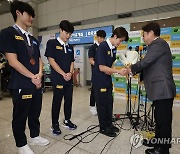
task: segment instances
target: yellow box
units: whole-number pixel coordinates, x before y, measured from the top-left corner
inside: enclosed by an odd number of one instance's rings
[[[126,93],[126,89],[122,88],[114,88],[114,92],[117,93]]]
[[[131,95],[131,100],[133,101],[138,100],[138,96],[136,95]],[[126,95],[126,99],[128,99],[128,95]]]
[[[180,100],[180,94],[176,94],[176,95],[175,99],[178,100]]]
[[[171,36],[169,35],[161,35],[160,38],[164,39],[166,41],[171,41]]]
[[[173,74],[180,74],[180,68],[172,68]]]
[[[117,50],[127,50],[127,44],[120,44],[117,48]]]
[[[170,47],[173,48],[180,48],[180,41],[171,41]]]

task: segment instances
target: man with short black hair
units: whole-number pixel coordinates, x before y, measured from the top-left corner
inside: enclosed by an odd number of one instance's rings
[[[93,71],[92,79],[92,83],[94,87],[95,100],[97,105],[98,118],[99,120],[100,133],[110,137],[114,137],[117,135],[116,132],[119,132],[119,129],[112,124],[112,116],[113,106],[112,85],[112,81],[111,74],[116,73],[117,73],[124,76],[127,74],[127,70],[124,68],[120,70],[113,68],[112,67],[113,63],[116,59],[116,47],[118,47],[123,41],[127,41],[129,37],[128,38],[128,33],[125,28],[121,27],[117,27],[113,32],[112,36],[108,39],[100,44],[95,58],[95,63]]]
[[[90,48],[88,52],[89,62],[91,65],[91,70],[93,71],[95,60],[95,55],[96,55],[99,44],[104,41],[106,36],[106,32],[103,30],[98,30],[96,33],[96,41]],[[92,114],[93,115],[97,115],[97,112],[95,104],[94,89],[92,84],[91,88],[90,101],[90,111]]]
[[[156,126],[155,127],[155,139],[150,139],[148,146],[154,146],[154,149],[148,149],[144,152],[147,154],[169,154],[169,148],[171,147],[172,129],[172,111],[173,101],[176,94],[176,89],[172,73],[172,57],[170,49],[168,43],[164,40],[160,38],[160,27],[158,23],[154,22],[151,22],[146,25],[142,27],[143,33],[143,38],[146,45],[148,44],[147,53],[143,59],[130,67],[133,74],[143,71],[143,79],[148,99],[152,101],[155,108],[154,114]],[[161,141],[154,144],[150,141]]]
[[[18,149],[18,154],[35,154],[30,148],[27,143],[27,139],[25,134],[26,122],[28,118],[28,124],[30,131],[30,135],[29,144],[34,145],[45,145],[49,144],[49,141],[39,136],[40,130],[40,125],[39,118],[41,110],[42,102],[42,90],[41,86],[42,70],[42,64],[40,56],[39,46],[38,42],[27,29],[32,26],[33,19],[35,16],[34,9],[27,3],[19,1],[12,2],[10,7],[11,13],[14,19],[15,23],[14,27],[9,27],[2,30],[0,36],[0,51],[4,52],[10,65],[12,68],[11,72],[11,76],[8,87],[10,90],[12,96],[13,106],[13,116],[12,125],[13,133]]]
[[[52,112],[52,126],[51,128],[53,135],[60,135],[61,131],[59,125],[59,119],[60,109],[63,96],[64,98],[64,110],[65,120],[64,118],[63,126],[73,130],[77,128],[77,126],[70,121],[72,110],[72,100],[73,88],[72,77],[74,70],[74,51],[73,47],[69,44],[68,43],[69,38],[70,39],[71,35],[74,31],[74,28],[72,24],[67,20],[62,20],[59,25],[60,31],[60,35],[57,39],[53,39],[48,41],[47,44],[45,55],[47,57],[51,67],[51,80],[53,87],[53,96],[52,109],[51,114]]]

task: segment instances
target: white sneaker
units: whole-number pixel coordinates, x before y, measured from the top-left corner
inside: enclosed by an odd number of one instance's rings
[[[44,146],[49,144],[50,143],[49,140],[46,139],[40,136],[34,138],[30,138],[29,140],[29,144],[32,145],[37,145]]]
[[[18,154],[34,154],[34,153],[28,145],[26,144],[25,146],[21,147],[18,148]]]
[[[97,112],[96,107],[90,107],[90,111],[92,114],[93,115],[97,115]]]

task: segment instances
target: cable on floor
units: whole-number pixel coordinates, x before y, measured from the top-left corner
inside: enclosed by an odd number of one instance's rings
[[[66,140],[70,140],[73,136],[74,137],[79,141],[69,149],[65,154],[69,154],[71,150],[77,146],[78,144],[83,143],[89,143],[93,141],[98,135],[99,133],[99,129],[98,131],[94,131],[90,130],[93,129],[90,127],[94,127],[95,128],[99,126],[100,125],[91,125],[87,128],[87,132],[89,132],[89,134],[88,134],[83,137],[80,135],[78,135],[68,134],[63,137],[65,141]],[[89,136],[93,134],[94,134],[97,133],[90,141],[84,141],[82,140]]]

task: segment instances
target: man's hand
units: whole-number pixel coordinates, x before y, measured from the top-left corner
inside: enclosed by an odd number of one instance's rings
[[[34,75],[31,79],[32,83],[36,86],[37,89],[41,88],[42,84],[41,82],[42,80],[41,81],[42,76],[39,74]]]
[[[68,73],[66,73],[67,82],[68,81],[71,79],[72,75],[70,72]]]
[[[130,74],[131,70],[130,66],[126,67],[126,68]]]
[[[35,78],[40,79],[38,80],[42,80],[42,74],[40,73],[36,74],[35,73]]]
[[[69,81],[71,79],[72,75],[72,73],[68,72],[70,73],[65,73],[63,76],[63,78],[67,81]]]
[[[128,69],[124,68],[123,67],[120,71],[119,69],[117,73],[123,76],[127,76],[125,75],[129,74]]]
[[[114,73],[108,72],[103,72],[108,75],[112,75]]]

